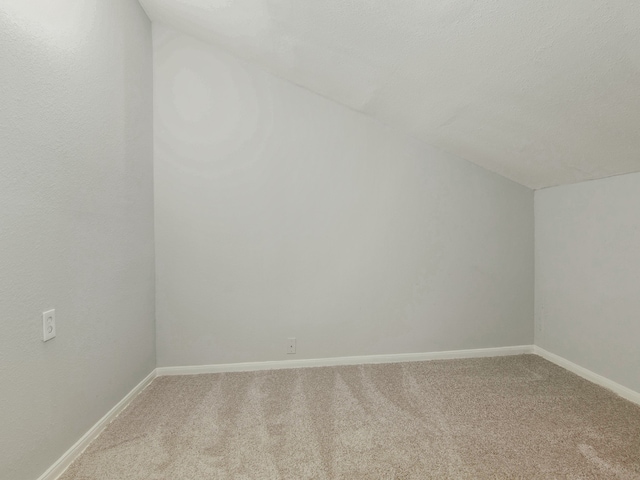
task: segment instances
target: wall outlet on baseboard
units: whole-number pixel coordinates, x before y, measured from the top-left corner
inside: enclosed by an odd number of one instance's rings
[[[292,337],[287,339],[287,354],[295,354],[296,352],[296,338]]]
[[[46,342],[50,340],[56,336],[55,312],[56,311],[52,309],[42,313],[43,327],[43,341]]]

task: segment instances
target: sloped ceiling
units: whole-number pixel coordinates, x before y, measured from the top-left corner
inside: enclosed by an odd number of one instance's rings
[[[152,19],[220,46],[242,58],[306,88],[400,128],[429,143],[532,188],[577,182],[640,170],[640,1],[634,0],[200,0],[140,0]]]

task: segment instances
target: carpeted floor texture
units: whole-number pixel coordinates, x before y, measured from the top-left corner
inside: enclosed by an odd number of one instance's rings
[[[533,354],[507,357],[199,375],[159,377],[124,411],[62,476],[61,480],[99,480],[160,479],[182,480],[219,479],[423,479],[546,478],[581,479],[602,478],[640,479],[640,407]]]

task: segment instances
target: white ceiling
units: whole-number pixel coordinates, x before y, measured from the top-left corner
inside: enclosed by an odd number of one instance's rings
[[[152,19],[221,46],[237,55],[297,84],[402,129],[423,140],[527,186],[537,188],[640,171],[640,0],[186,0],[140,0]]]

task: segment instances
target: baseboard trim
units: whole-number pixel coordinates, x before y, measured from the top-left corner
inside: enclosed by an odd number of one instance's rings
[[[534,346],[534,353],[559,366],[591,382],[608,389],[620,396],[636,404],[640,405],[640,393],[633,390],[576,364],[560,356],[547,351],[537,346]]]
[[[71,464],[105,428],[112,421],[128,406],[131,401],[151,383],[156,376],[156,371],[155,369],[136,386],[116,405],[104,416],[49,468],[40,476],[38,480],[57,480]]]
[[[294,360],[236,363],[227,364],[163,367],[157,367],[157,376],[182,375],[190,375],[212,373],[239,372],[283,369],[351,365],[394,363],[449,359],[474,358],[528,354],[533,353],[533,345],[518,346],[435,352],[421,353],[376,355]]]

